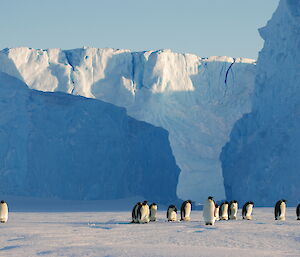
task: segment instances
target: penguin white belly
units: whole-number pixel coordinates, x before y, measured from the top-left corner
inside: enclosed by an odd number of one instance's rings
[[[177,219],[177,213],[175,211],[171,210],[169,210],[168,213],[168,221],[176,221]]]
[[[284,221],[285,220],[286,206],[286,205],[283,201],[280,205],[280,217],[279,215],[278,220],[280,220]]]
[[[252,212],[253,208],[252,204],[251,204],[247,206],[246,209],[246,214],[245,218],[248,220],[252,220]]]
[[[205,206],[204,204],[203,215],[204,221],[206,225],[214,225],[215,221],[215,203],[212,201],[206,201]]]
[[[149,218],[149,206],[147,205],[142,205],[139,210],[140,213],[138,215],[138,222],[141,223],[149,223],[150,219]]]
[[[6,203],[2,203],[4,204],[0,204],[0,222],[3,223],[7,222],[8,218],[8,207]]]
[[[218,207],[216,208],[215,209],[215,219],[216,221],[220,220],[219,215],[219,207]]]
[[[151,210],[150,221],[156,221],[157,207],[156,208],[152,207]]]
[[[223,205],[221,211],[222,215],[221,216],[221,220],[228,220],[228,205]]]
[[[229,219],[234,220],[235,220],[237,219],[237,215],[238,207],[236,203],[235,203],[231,205],[230,208],[230,214]]]
[[[185,216],[184,214],[183,220],[188,221],[190,221],[191,208],[191,204],[189,203],[188,202],[185,206],[184,210],[185,212]]]

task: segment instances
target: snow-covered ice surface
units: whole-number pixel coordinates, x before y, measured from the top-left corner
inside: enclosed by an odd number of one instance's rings
[[[69,50],[53,49],[42,50],[24,47],[20,48],[5,49],[0,52],[0,70],[18,78],[24,81],[31,88],[43,91],[60,91],[92,98],[96,98],[126,108],[129,115],[135,118],[164,128],[169,131],[169,138],[174,156],[181,171],[177,188],[177,194],[180,198],[201,201],[209,194],[214,195],[216,199],[224,199],[225,195],[219,155],[223,146],[229,139],[229,135],[233,125],[243,114],[249,112],[251,107],[250,99],[254,88],[255,66],[254,60],[244,58],[218,57],[202,58],[192,54],[178,54],[167,50],[136,52],[120,49],[109,49],[85,48]]]
[[[130,257],[147,256],[151,257],[158,256],[218,256],[222,257],[257,256],[281,256],[289,256],[293,257],[300,256],[300,221],[296,221],[295,208],[287,208],[287,220],[283,222],[274,221],[273,208],[255,208],[254,213],[254,220],[250,221],[241,220],[241,210],[239,210],[239,219],[235,221],[217,221],[213,227],[204,225],[201,211],[192,211],[192,222],[166,222],[165,211],[158,211],[158,222],[147,224],[129,224],[131,211],[106,212],[11,212],[7,224],[0,224],[0,255],[5,257],[30,256],[96,256],[126,256]],[[80,210],[80,203],[77,208]]]

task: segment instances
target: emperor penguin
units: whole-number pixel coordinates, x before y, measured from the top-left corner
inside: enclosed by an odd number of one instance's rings
[[[168,221],[176,221],[177,219],[177,209],[175,205],[170,205],[167,210],[167,217]]]
[[[190,216],[192,207],[192,203],[191,200],[187,200],[183,202],[181,206],[181,213],[180,211],[181,217],[181,221],[190,221]]]
[[[8,219],[8,206],[6,202],[2,200],[0,203],[0,222],[2,223],[6,223]]]
[[[215,221],[215,202],[213,198],[214,197],[209,196],[207,200],[205,202],[203,212],[203,216],[205,224],[206,225],[214,225]]]
[[[239,203],[235,200],[234,200],[230,202],[229,207],[229,212],[228,210],[229,215],[229,219],[232,220],[237,220],[238,204]]]
[[[219,206],[216,202],[215,204],[215,211],[214,216],[215,214],[215,219],[216,221],[220,220],[219,215]]]
[[[227,201],[226,201],[222,203],[219,208],[219,214],[220,220],[228,220],[228,205],[229,205]]]
[[[250,220],[252,220],[252,209],[253,211],[254,203],[251,201],[249,201],[245,203],[242,209],[242,215],[243,219]]]
[[[150,219],[149,216],[150,212],[149,207],[147,203],[147,201],[145,201],[138,207],[137,214],[138,223],[149,223]]]
[[[299,203],[296,209],[297,220],[300,220],[300,205]]]
[[[138,204],[137,202],[133,208],[132,213],[132,223],[138,223],[137,213],[138,211],[139,206],[143,205],[142,204],[142,202],[138,202]]]
[[[277,201],[277,203],[276,203],[274,212],[275,216],[275,220],[280,220],[284,221],[285,220],[286,204],[286,200],[282,199],[282,200]]]
[[[152,222],[156,221],[156,216],[158,207],[156,203],[152,203],[149,207],[150,211],[150,221]]]

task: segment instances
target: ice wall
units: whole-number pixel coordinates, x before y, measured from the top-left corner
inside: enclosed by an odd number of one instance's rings
[[[226,194],[229,199],[236,199],[242,201],[254,200],[259,205],[274,205],[277,200],[283,198],[287,199],[289,205],[294,205],[299,202],[300,188],[299,184],[300,176],[300,69],[300,2],[296,0],[282,0],[272,18],[264,28],[260,29],[260,33],[265,42],[264,46],[259,55],[255,88],[252,111],[237,122],[231,134],[231,140],[224,148],[221,155]]]
[[[125,109],[98,100],[56,92],[43,92],[30,89],[21,81],[4,73],[0,72],[0,194],[45,197],[57,197],[63,199],[112,199],[139,196],[151,200],[161,202],[167,202],[176,200],[176,187],[180,170],[176,164],[168,139],[168,131],[127,116]]]
[[[137,119],[145,121],[168,130],[172,149],[181,171],[177,191],[178,196],[183,199],[201,200],[209,195],[214,195],[217,200],[225,198],[222,172],[219,157],[222,148],[229,139],[229,135],[233,125],[245,113],[249,112],[251,105],[250,100],[254,87],[255,61],[243,58],[219,57],[201,58],[191,54],[178,54],[167,50],[140,52],[131,52],[127,50],[84,48],[64,51],[59,49],[38,50],[27,48],[13,48],[0,51],[0,69],[26,82],[31,88],[46,91],[61,91],[76,95],[99,99],[120,106],[125,107],[130,115]]]

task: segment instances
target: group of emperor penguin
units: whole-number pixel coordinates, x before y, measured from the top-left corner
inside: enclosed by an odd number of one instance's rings
[[[192,208],[192,202],[191,200],[187,200],[183,202],[181,206],[180,213],[181,218],[180,221],[190,221],[190,216]],[[175,205],[170,205],[167,210],[167,220],[170,221],[177,221],[177,209]]]
[[[238,205],[238,201],[234,200],[229,203],[225,200],[220,206],[214,201],[213,197],[209,196],[204,205],[203,213],[203,217],[206,225],[214,225],[215,221],[220,220],[237,220]],[[147,200],[143,202],[139,202],[133,207],[132,214],[132,223],[145,223],[154,222],[158,219],[156,218],[158,207],[156,203],[152,203],[149,207]],[[275,220],[285,221],[286,205],[286,200],[282,199],[276,202],[274,212],[275,216]],[[181,218],[180,221],[190,221],[190,216],[192,208],[192,200],[187,200],[182,203],[180,211]],[[242,209],[242,215],[243,219],[250,220],[252,219],[252,211],[255,204],[251,201],[245,203]],[[7,203],[3,200],[1,200],[0,205],[0,223],[6,223],[8,219],[8,207]],[[175,205],[170,205],[167,210],[167,221],[177,221],[177,209]],[[300,205],[299,203],[296,209],[297,220],[300,220]]]
[[[158,207],[156,203],[152,203],[149,207],[147,200],[143,202],[139,202],[134,205],[132,212],[132,223],[145,223],[154,222],[157,220],[156,216]],[[192,207],[192,203],[191,200],[187,200],[182,203],[180,214],[181,212],[181,221],[189,221]],[[177,209],[175,205],[170,205],[167,210],[167,220],[170,221],[177,221]]]
[[[203,216],[205,224],[206,225],[214,225],[215,221],[222,220],[237,220],[238,204],[239,203],[235,200],[228,202],[229,201],[224,201],[220,206],[215,202],[212,196],[209,196],[204,205],[203,212]],[[252,219],[252,212],[254,204],[253,202],[249,201],[244,204],[242,211],[242,215],[243,219],[250,220]]]
[[[132,211],[132,223],[147,223],[156,221],[157,205],[156,203],[153,203],[149,206],[147,201],[143,201],[145,202],[138,202],[134,207]]]
[[[212,196],[209,196],[205,202],[203,210],[203,216],[205,225],[214,225],[215,221],[222,220],[237,220],[238,206],[238,202],[235,200],[222,202],[220,206],[216,203]],[[157,220],[156,216],[157,212],[157,203],[152,203],[149,207],[146,200],[143,202],[138,202],[134,207],[132,211],[132,223],[147,223],[152,222]],[[182,203],[180,211],[181,221],[190,221],[190,216],[192,208],[192,200],[187,200]],[[282,199],[277,202],[275,206],[275,220],[285,220],[286,206],[286,200]],[[242,218],[245,220],[252,220],[252,213],[254,205],[253,201],[248,201],[243,205],[242,212]],[[167,210],[167,220],[172,222],[173,221],[177,221],[177,209],[175,205],[170,205]],[[300,220],[300,203],[296,209],[297,220]]]
[[[209,196],[204,205],[203,214],[205,225],[214,225],[216,220],[237,220],[238,203],[235,199],[229,203],[227,201],[223,202],[220,206],[214,201],[213,197]],[[286,205],[286,200],[282,199],[277,201],[274,209],[275,220],[280,220],[285,221]],[[252,211],[255,204],[251,201],[245,203],[242,209],[242,218],[248,220],[252,220]],[[296,209],[297,220],[300,220],[300,205],[299,203]]]

